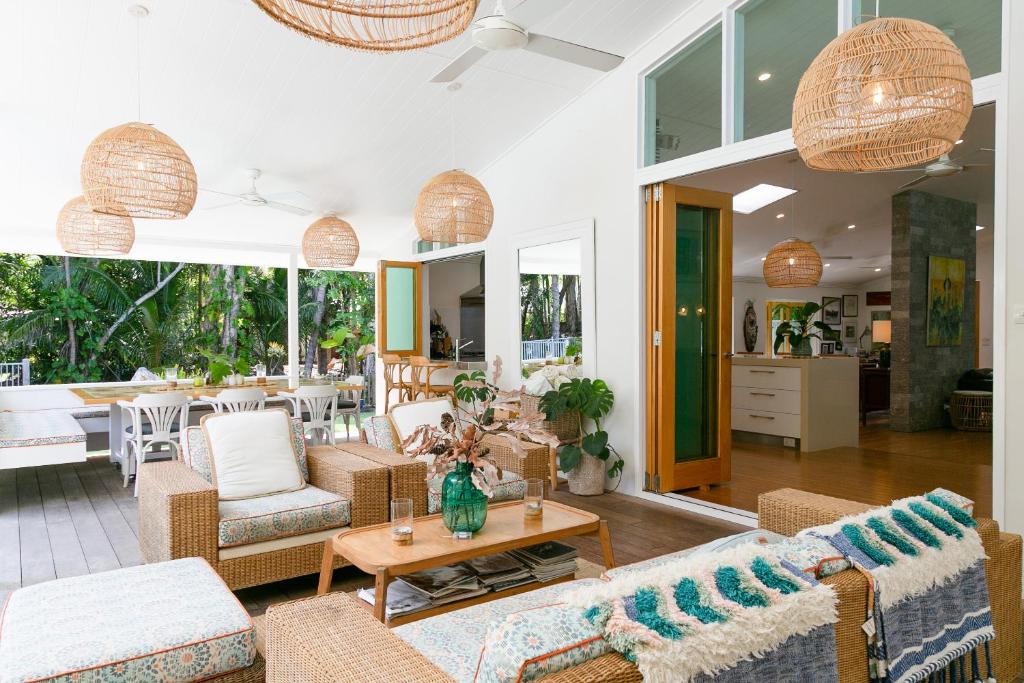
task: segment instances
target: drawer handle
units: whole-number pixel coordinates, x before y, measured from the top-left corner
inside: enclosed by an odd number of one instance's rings
[[[749,393],[752,396],[775,397],[776,395],[775,393],[761,392],[753,392],[753,391]]]
[[[777,419],[773,416],[769,416],[753,414],[750,414],[749,417],[759,419],[772,420]]]
[[[751,373],[764,374],[775,374],[775,370],[763,370],[751,369],[750,371]]]

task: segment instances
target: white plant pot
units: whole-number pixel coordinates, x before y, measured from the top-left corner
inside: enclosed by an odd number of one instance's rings
[[[603,493],[606,475],[606,462],[584,452],[577,467],[566,473],[570,492],[577,495],[599,495]]]

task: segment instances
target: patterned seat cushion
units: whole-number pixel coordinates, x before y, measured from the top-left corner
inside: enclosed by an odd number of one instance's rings
[[[501,482],[493,488],[493,496],[489,501],[493,503],[514,500],[521,500],[525,497],[526,483],[518,474],[508,471],[502,471]],[[443,483],[443,477],[428,478],[427,502],[428,506],[428,514],[435,514],[441,511],[441,494]]]
[[[45,582],[12,592],[0,618],[0,683],[20,681],[199,681],[251,666],[255,656],[255,632],[249,615],[204,559],[189,558]]]
[[[600,579],[582,579],[535,590],[432,617],[394,628],[392,632],[407,642],[457,681],[473,681],[486,636],[492,624],[501,622],[510,614],[532,608],[561,602],[562,596],[571,591],[587,585],[602,585]]]
[[[0,412],[0,448],[8,448],[77,443],[83,443],[86,439],[85,433],[75,419],[68,412],[53,410],[19,412],[9,411]]]
[[[350,501],[335,494],[311,486],[307,486],[301,490],[238,500],[223,500],[219,502],[218,545],[222,548],[237,546],[347,526],[351,519]]]
[[[212,471],[209,447],[201,426],[192,426],[186,428],[182,442],[182,458],[187,465],[205,479],[208,483],[212,483]],[[291,418],[292,437],[297,461],[304,480],[309,482],[309,475],[306,457],[306,448],[302,420],[297,418]]]

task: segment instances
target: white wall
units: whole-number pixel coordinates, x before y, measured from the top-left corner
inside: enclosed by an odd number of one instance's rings
[[[480,272],[479,259],[473,259],[469,261],[451,261],[426,265],[428,285],[426,298],[429,306],[428,316],[432,310],[439,312],[453,342],[460,336],[460,296],[478,285]],[[429,344],[424,349],[425,354],[429,349]]]

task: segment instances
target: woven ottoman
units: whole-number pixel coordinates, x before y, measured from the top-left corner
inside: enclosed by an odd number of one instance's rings
[[[255,649],[255,632],[251,618],[213,569],[201,558],[189,558],[46,582],[16,590],[9,596],[0,615],[0,683],[28,681],[95,682],[115,680],[177,682],[206,681],[263,681],[264,666]]]

